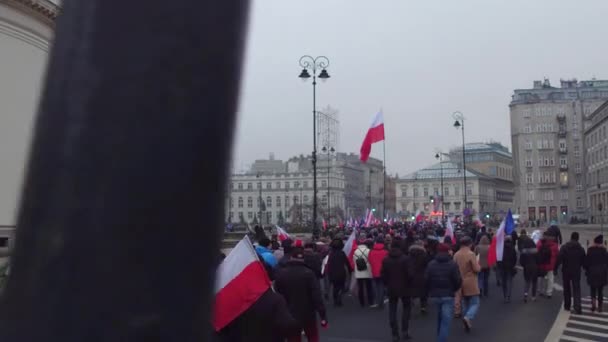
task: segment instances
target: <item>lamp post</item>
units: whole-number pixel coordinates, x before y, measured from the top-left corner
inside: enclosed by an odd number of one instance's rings
[[[257,184],[259,191],[259,199],[258,203],[259,209],[259,216],[260,224],[263,228],[262,206],[262,183],[260,179],[260,173],[256,174],[256,176],[258,180]]]
[[[451,114],[455,121],[453,125],[456,129],[461,129],[462,135],[462,150],[463,172],[463,179],[464,187],[463,192],[464,196],[464,200],[463,213],[467,206],[467,192],[466,169],[465,146],[464,122],[464,116],[461,112],[457,111]]]
[[[323,81],[327,80],[330,76],[326,69],[329,65],[329,59],[324,56],[313,57],[308,55],[305,55],[300,58],[299,63],[302,68],[299,78],[305,81],[312,76],[313,94],[313,148],[312,155],[313,177],[313,209],[312,228],[313,238],[318,238],[319,234],[319,230],[317,226],[317,176],[316,161],[317,163],[316,148],[316,84],[317,72],[320,71],[318,77]]]
[[[444,198],[444,186],[443,171],[442,158],[442,154],[440,153],[436,153],[435,158],[439,160],[440,168],[440,178],[441,196],[441,200],[442,220],[442,227],[445,227],[445,219]]]
[[[330,186],[330,181],[331,161],[331,157],[335,151],[336,150],[332,147],[327,148],[329,147],[324,146],[322,149],[322,153],[327,154],[327,201],[328,215],[327,214],[328,221],[328,225],[331,221],[331,215]]]

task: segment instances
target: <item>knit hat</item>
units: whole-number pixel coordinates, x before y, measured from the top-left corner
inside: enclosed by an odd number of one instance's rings
[[[603,235],[599,234],[601,235],[598,235],[598,236],[594,238],[594,243],[597,244],[603,244]]]
[[[450,248],[447,244],[441,243],[437,246],[437,251],[440,252],[447,253],[450,249]]]

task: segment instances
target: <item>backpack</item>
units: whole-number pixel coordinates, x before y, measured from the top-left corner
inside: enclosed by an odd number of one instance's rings
[[[539,252],[538,260],[539,264],[541,264],[545,265],[550,263],[551,261],[551,254],[552,256],[551,250],[548,244],[546,243],[542,243]]]
[[[367,269],[367,256],[366,258],[364,252],[360,252],[361,254],[361,256],[356,258],[355,262],[357,271],[366,271]]]

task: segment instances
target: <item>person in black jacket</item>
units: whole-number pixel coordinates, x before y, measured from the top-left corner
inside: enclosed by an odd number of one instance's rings
[[[462,287],[462,281],[458,266],[451,258],[448,252],[450,247],[444,243],[437,246],[437,254],[433,260],[428,264],[425,274],[426,285],[430,300],[437,305],[438,311],[438,341],[446,341],[449,334],[450,325],[454,314],[454,294]]]
[[[343,295],[347,275],[352,272],[352,267],[349,262],[347,257],[343,250],[344,244],[342,240],[336,237],[330,244],[330,251],[326,267],[326,272],[332,287],[333,295],[334,305],[338,307],[342,306],[342,293]]]
[[[411,280],[409,289],[410,299],[419,298],[420,300],[420,309],[422,313],[426,313],[427,307],[427,290],[424,275],[429,261],[429,256],[424,247],[422,241],[418,240],[409,247],[409,256]]]
[[[585,251],[578,241],[579,239],[579,235],[576,231],[571,234],[571,240],[562,246],[558,255],[554,273],[556,275],[561,265],[562,267],[562,272],[564,304],[564,309],[569,311],[571,307],[572,296],[574,299],[574,307],[575,313],[580,314],[582,313],[581,302],[581,286],[580,288],[581,271],[585,264]]]
[[[226,342],[262,341],[277,342],[282,342],[289,336],[296,334],[300,334],[301,327],[289,311],[284,298],[269,288],[257,301],[238,317],[228,325],[218,332],[217,336],[219,341]]]
[[[553,224],[545,231],[549,234],[547,235],[554,237],[559,245],[563,244],[562,243],[562,235],[560,230],[558,226],[554,224]]]
[[[505,238],[502,261],[497,262],[500,269],[500,273],[502,278],[501,283],[503,291],[503,295],[505,303],[509,303],[511,301],[512,285],[513,279],[516,273],[517,255],[511,236],[507,235]]]
[[[608,281],[608,253],[605,246],[603,244],[603,236],[599,235],[594,240],[594,244],[588,248],[585,263],[587,282],[590,287],[592,300],[592,306],[591,310],[593,313],[596,309],[600,314],[603,310],[603,289],[606,285]]]
[[[397,321],[397,308],[400,299],[403,307],[401,325],[402,337],[406,340],[411,339],[409,332],[409,323],[411,307],[411,301],[407,290],[411,277],[409,270],[410,265],[407,256],[401,251],[400,241],[393,241],[389,252],[383,261],[381,271],[381,277],[386,288],[389,300],[389,322],[394,342],[399,340],[399,327]]]
[[[311,241],[309,241],[304,244],[304,261],[307,266],[312,270],[317,278],[320,279],[322,278],[321,268],[322,270],[322,260],[320,256],[315,249],[315,244]]]
[[[300,247],[295,247],[292,251],[291,259],[277,272],[274,286],[277,292],[284,296],[290,312],[303,329],[307,337],[308,341],[319,341],[319,333],[317,323],[317,312],[321,319],[321,325],[325,326],[327,322],[326,312],[321,293],[319,282],[315,274],[305,263],[303,249]],[[290,340],[301,337],[299,330],[298,333],[290,336]]]
[[[539,269],[538,268],[538,250],[536,245],[532,239],[527,234],[526,230],[522,228],[520,235],[518,245],[520,256],[520,264],[523,268],[525,284],[524,293],[524,302],[527,303],[528,299],[528,295],[531,287],[531,296],[532,302],[536,300]]]

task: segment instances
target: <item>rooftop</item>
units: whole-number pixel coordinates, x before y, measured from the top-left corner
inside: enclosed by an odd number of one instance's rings
[[[444,162],[437,163],[426,168],[418,170],[414,172],[399,178],[401,180],[413,180],[436,179],[441,179],[442,174],[443,172],[443,179],[451,179],[455,178],[459,179],[463,178],[462,169],[458,167],[458,164],[450,161],[442,161]],[[467,170],[466,173],[467,178],[485,178],[484,176],[476,172],[471,170]]]

